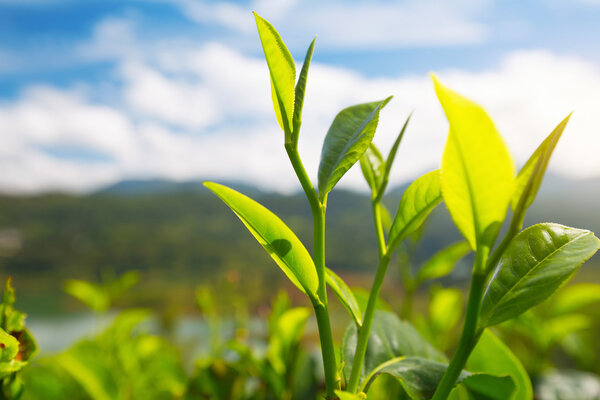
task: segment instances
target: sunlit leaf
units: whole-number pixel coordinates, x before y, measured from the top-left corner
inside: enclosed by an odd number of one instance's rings
[[[309,308],[300,307],[287,310],[279,317],[270,336],[269,346],[267,350],[267,358],[277,373],[281,374],[285,373],[287,367],[286,362],[286,357],[291,347],[299,341],[304,331],[305,325],[310,313]]]
[[[416,279],[419,284],[426,280],[441,278],[442,277],[450,274],[459,260],[471,251],[469,243],[465,241],[454,243],[441,250],[428,260],[418,271]]]
[[[307,51],[301,71],[295,89],[295,94],[293,118],[292,143],[297,143],[300,128],[302,121],[302,112],[308,73],[314,49],[316,37],[311,43]]]
[[[412,112],[407,118],[394,143],[391,148],[387,158],[385,162],[385,170],[383,175],[383,179],[387,181],[392,167],[396,157],[397,151],[402,140],[407,127],[410,120],[412,116]]]
[[[363,155],[371,143],[378,123],[380,110],[392,99],[388,97],[384,100],[376,102],[362,104],[349,107],[338,113],[328,131],[323,144],[318,174],[318,186],[319,196],[322,202],[325,197],[333,188],[341,178]]]
[[[90,282],[71,279],[66,281],[64,288],[65,292],[78,299],[91,309],[97,312],[102,312],[107,311],[110,305],[110,296],[104,288],[96,284]]]
[[[434,77],[434,81],[436,92],[450,125],[449,133],[442,160],[441,175],[441,183],[444,200],[455,224],[474,250],[479,245],[490,246],[494,241],[506,214],[514,187],[515,168],[505,143],[487,114],[480,106],[444,86]]]
[[[462,292],[455,288],[448,288],[446,289],[439,289],[435,291],[429,304],[429,319],[436,331],[436,332],[443,333],[450,331],[458,322],[462,313]]]
[[[385,170],[385,162],[381,154],[375,145],[372,142],[363,155],[360,160],[360,166],[364,177],[372,192],[372,197],[376,197],[381,184],[383,175]]]
[[[222,201],[230,207],[293,283],[302,291],[306,293],[313,299],[318,299],[316,293],[318,285],[318,279],[315,267],[311,257],[307,250],[293,232],[273,213],[252,199],[236,191],[225,186],[210,182],[204,182],[205,186],[218,196]]]
[[[516,180],[516,185],[511,204],[513,210],[516,210],[521,197],[525,196],[523,204],[523,211],[529,207],[533,203],[543,179],[546,170],[552,154],[570,118],[570,113],[550,134],[540,145],[521,169]]]
[[[12,361],[16,356],[19,350],[19,343],[17,339],[13,336],[9,334],[2,329],[0,329],[0,363],[6,363]]]
[[[411,234],[416,231],[433,209],[440,203],[442,199],[439,169],[425,174],[414,181],[406,190],[402,196],[399,206],[390,230],[388,249],[393,249]]]
[[[362,312],[353,293],[343,280],[331,270],[327,268],[326,270],[326,274],[327,283],[352,317],[357,326],[362,326]]]
[[[586,307],[600,302],[600,284],[585,282],[587,283],[579,283],[570,285],[558,292],[553,301],[552,306],[552,315],[559,315],[568,314]]]
[[[592,232],[549,223],[535,225],[521,232],[514,238],[501,257],[483,298],[480,323],[482,327],[491,326],[516,316],[545,300],[572,277],[581,264],[593,255],[600,246],[600,241]]]
[[[335,393],[339,398],[339,400],[363,400],[367,399],[367,396],[363,393],[355,394],[348,392],[337,390],[336,389]]]
[[[271,24],[256,13],[254,13],[258,31],[267,63],[269,68],[271,82],[273,103],[278,122],[286,135],[286,142],[292,142],[292,125],[294,109],[295,95],[295,78],[296,74],[294,61],[288,49],[277,31]]]
[[[516,390],[511,397],[505,397],[505,399],[516,400],[531,400],[533,395],[531,381],[524,367],[507,346],[489,330],[485,330],[469,358],[467,365],[468,370],[472,372],[482,372],[501,375],[503,374],[510,375],[513,379],[516,385]]]

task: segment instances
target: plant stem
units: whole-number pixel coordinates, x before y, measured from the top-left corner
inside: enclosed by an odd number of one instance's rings
[[[328,308],[325,268],[325,220],[326,204],[320,202],[317,194],[308,176],[297,151],[297,147],[293,144],[285,144],[286,151],[311,207],[313,219],[313,256],[318,278],[318,300],[313,300],[313,304],[319,333],[324,368],[327,399],[336,399],[335,391],[337,384],[337,366]]]
[[[381,203],[378,201],[373,201],[372,204],[373,217],[374,221],[376,236],[377,240],[379,260],[383,257],[386,249],[386,244],[384,232],[382,223],[381,214]]]
[[[347,391],[354,393],[357,391],[371,328],[377,301],[391,257],[386,251],[380,259],[376,274],[370,293],[366,309],[364,314],[362,326],[358,330],[357,345],[353,361],[351,374],[348,385]]]
[[[478,330],[478,321],[486,279],[486,275],[479,263],[483,261],[483,257],[476,256],[476,264],[474,268],[463,330],[458,347],[435,392],[431,400],[446,400],[450,392],[454,386],[472,351],[478,341],[482,331]]]

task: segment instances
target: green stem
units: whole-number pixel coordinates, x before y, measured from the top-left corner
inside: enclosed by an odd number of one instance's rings
[[[370,332],[372,324],[377,301],[391,257],[391,255],[386,252],[380,259],[376,274],[369,297],[363,320],[363,324],[358,330],[358,335],[356,349],[353,361],[351,374],[348,385],[347,391],[354,393],[357,391],[368,342]]]
[[[298,154],[297,147],[292,144],[285,144],[286,151],[311,207],[313,219],[313,256],[318,277],[318,300],[313,300],[313,306],[315,310],[323,359],[327,399],[336,399],[335,391],[337,384],[337,366],[328,308],[325,268],[325,225],[326,199],[321,203]]]
[[[377,240],[379,260],[383,257],[386,249],[386,242],[382,223],[381,212],[381,203],[376,201],[375,200],[372,204],[373,217],[374,221],[376,236]]]
[[[446,400],[450,392],[454,386],[472,351],[478,341],[482,331],[478,329],[478,321],[486,279],[486,275],[480,263],[485,261],[485,257],[476,255],[476,261],[472,278],[467,308],[463,330],[458,347],[435,392],[431,400]]]

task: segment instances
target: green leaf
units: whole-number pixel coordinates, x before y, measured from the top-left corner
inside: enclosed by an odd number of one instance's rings
[[[70,279],[65,282],[64,288],[65,292],[76,298],[82,302],[92,310],[99,313],[107,311],[110,305],[110,296],[104,288],[100,286],[90,282],[80,280]]]
[[[390,101],[391,96],[381,101],[351,106],[338,113],[327,133],[322,150],[318,174],[318,188],[320,200],[323,201],[327,195],[342,177],[362,156],[371,144],[378,122],[380,110]]]
[[[258,31],[270,73],[273,103],[278,122],[280,126],[285,133],[287,143],[292,141],[292,124],[294,111],[295,93],[295,80],[296,74],[294,61],[288,49],[277,31],[271,24],[256,13],[254,13]]]
[[[457,384],[466,388],[472,399],[479,400],[506,400],[511,398],[516,389],[516,385],[513,379],[507,375],[495,375],[484,373],[473,373],[460,380],[459,380]]]
[[[0,329],[0,363],[6,363],[12,361],[16,357],[19,350],[19,343],[17,339],[13,336],[6,332],[2,329]]]
[[[380,187],[385,169],[385,162],[381,154],[375,145],[371,143],[368,148],[360,159],[360,166],[364,177],[371,190],[373,198],[377,197],[378,192]]]
[[[596,303],[600,303],[600,284],[592,283],[580,283],[571,285],[558,292],[553,301],[552,306],[552,313],[554,316],[568,314],[594,304]]]
[[[545,300],[572,277],[581,264],[593,255],[600,246],[600,241],[592,232],[550,223],[533,225],[515,236],[499,260],[492,278],[484,295],[480,317],[480,327],[492,326],[518,315]]]
[[[394,313],[376,310],[373,321],[361,374],[361,378],[368,376],[374,369],[393,358],[413,356],[420,357],[436,361],[446,361],[446,357],[423,338],[410,323],[400,320]],[[346,378],[350,376],[357,340],[357,329],[355,324],[350,324],[347,328],[342,341],[342,361],[344,365],[344,374]]]
[[[362,326],[362,313],[357,301],[349,287],[346,284],[340,277],[327,267],[326,274],[327,283],[352,317],[357,326]]]
[[[393,145],[391,149],[385,162],[385,170],[383,176],[383,180],[386,181],[388,180],[391,169],[396,157],[397,151],[401,142],[409,122],[412,116],[412,111],[407,118]]]
[[[516,386],[516,390],[511,397],[504,397],[504,399],[517,400],[528,400],[532,399],[533,395],[532,387],[530,379],[522,364],[515,356],[508,347],[489,330],[485,330],[476,346],[470,356],[466,367],[472,372],[482,372],[500,375],[505,374],[511,376]]]
[[[443,249],[438,252],[423,265],[418,272],[416,279],[418,284],[419,284],[426,280],[437,279],[450,274],[459,260],[471,251],[469,243],[465,241],[454,243]]]
[[[402,197],[390,231],[389,238],[388,251],[394,248],[410,235],[417,230],[432,210],[440,203],[442,199],[439,169],[425,174],[417,179],[407,188]]]
[[[314,300],[318,299],[317,293],[318,279],[315,266],[309,253],[293,232],[273,213],[258,203],[246,196],[225,186],[210,182],[205,182],[204,185],[214,193],[226,204],[230,207],[293,283],[303,292],[307,294]]]
[[[417,400],[423,400],[431,398],[447,367],[447,364],[426,359],[419,357],[397,357],[388,360],[372,370],[370,374],[366,377],[362,386],[364,392],[367,392],[374,379],[383,374],[391,375],[398,380],[403,389],[410,399]]]
[[[429,319],[436,332],[441,334],[446,333],[452,329],[458,322],[462,313],[462,292],[455,288],[449,288],[447,289],[439,289],[435,291],[429,304]]]
[[[557,371],[541,376],[536,383],[536,399],[551,400],[568,400],[572,399],[583,400],[596,400],[600,399],[600,376],[589,373],[577,371]]]
[[[516,185],[511,204],[513,210],[516,210],[520,200],[523,196],[523,208],[521,212],[523,212],[533,203],[543,179],[546,170],[552,154],[572,114],[569,114],[550,134],[540,145],[521,169],[516,180]]]
[[[366,395],[363,393],[355,394],[348,392],[337,390],[336,389],[335,393],[339,398],[339,400],[363,400],[367,399]]]
[[[309,46],[304,61],[295,89],[295,94],[293,118],[292,143],[296,144],[298,140],[299,132],[302,121],[302,112],[308,73],[314,49],[316,39],[315,37]]]
[[[298,343],[304,331],[307,320],[310,314],[310,309],[303,307],[288,309],[278,318],[273,331],[270,337],[269,345],[266,356],[274,370],[279,374],[285,374],[288,363],[288,355],[292,346]]]
[[[504,220],[514,187],[515,168],[505,143],[487,114],[480,106],[442,85],[434,76],[433,78],[437,95],[444,110],[450,125],[449,133],[442,160],[441,173],[441,183],[444,200],[454,222],[474,250],[480,245],[489,246],[494,242],[501,225]]]
[[[370,385],[379,375],[386,374],[392,376],[398,380],[409,399],[414,400],[426,400],[431,398],[444,373],[447,368],[447,364],[419,357],[398,357],[389,360],[376,368],[371,373],[365,380],[362,387],[364,392],[368,391]],[[472,374],[463,370],[456,385],[462,385],[477,399],[507,400],[515,388],[513,380],[508,376],[497,376],[479,373]]]

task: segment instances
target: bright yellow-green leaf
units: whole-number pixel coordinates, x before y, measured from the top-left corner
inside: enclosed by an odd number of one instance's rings
[[[372,142],[369,147],[360,159],[360,166],[364,177],[372,192],[372,197],[376,197],[385,171],[385,162],[381,154],[375,145]]]
[[[503,221],[513,192],[514,184],[515,167],[504,141],[496,129],[492,121],[482,107],[442,85],[434,76],[433,78],[437,95],[444,110],[450,125],[449,133],[442,160],[441,175],[441,183],[444,200],[455,223],[473,249],[482,245],[491,246]]]
[[[269,345],[266,356],[274,370],[279,374],[284,374],[287,368],[286,361],[291,347],[299,341],[304,331],[307,320],[310,314],[310,309],[303,307],[297,307],[285,311],[278,319],[271,334]]]
[[[451,330],[458,322],[461,316],[463,307],[462,304],[462,293],[459,289],[453,288],[448,288],[446,289],[440,289],[434,292],[431,300],[429,304],[429,319],[436,332],[441,333],[445,333]]]
[[[519,172],[517,177],[515,189],[512,200],[511,205],[514,210],[517,206],[519,201],[524,192],[529,181],[531,181],[531,187],[527,194],[527,198],[525,201],[525,208],[529,207],[535,198],[551,156],[572,114],[569,114],[550,134],[539,146]]]
[[[402,196],[399,206],[390,231],[388,249],[393,249],[411,234],[416,231],[430,213],[442,200],[442,196],[440,184],[440,175],[439,170],[435,170],[424,175],[415,180],[406,190]]]
[[[295,94],[295,82],[296,74],[294,61],[288,49],[279,34],[271,24],[256,13],[254,13],[258,31],[270,73],[273,103],[276,115],[279,123],[286,136],[286,142],[292,141],[292,123],[294,110]]]
[[[297,143],[300,128],[302,121],[302,112],[307,80],[308,72],[312,58],[316,37],[311,43],[306,53],[305,58],[295,89],[295,96],[293,118],[292,141],[293,143]]]
[[[317,299],[318,278],[314,263],[309,253],[293,232],[277,216],[260,204],[246,196],[225,186],[210,182],[203,183],[226,204],[230,207],[293,283],[302,291],[307,294],[313,299]]]
[[[110,297],[107,291],[102,287],[96,284],[90,282],[79,280],[71,279],[66,281],[64,288],[65,292],[76,298],[93,310],[100,313],[107,311],[110,305]]]
[[[16,356],[19,350],[19,343],[17,339],[13,336],[7,333],[2,329],[0,327],[0,362],[4,363],[12,361]]]
[[[600,303],[600,284],[587,282],[589,283],[580,283],[571,285],[558,292],[552,304],[552,315],[561,315],[580,310],[580,309],[593,304]]]

